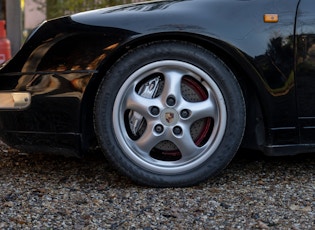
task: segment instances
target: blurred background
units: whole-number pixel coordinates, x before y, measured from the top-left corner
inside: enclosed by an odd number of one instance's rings
[[[55,18],[60,16],[72,14],[78,12],[100,8],[129,3],[136,3],[144,0],[0,0],[0,21],[4,21],[4,28],[0,28],[0,35],[2,30],[5,30],[5,33],[2,33],[9,42],[12,56],[16,54],[20,48],[21,45],[31,31],[38,25],[45,20]]]

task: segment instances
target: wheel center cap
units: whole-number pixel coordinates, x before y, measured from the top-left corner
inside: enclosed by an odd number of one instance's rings
[[[164,110],[163,110],[160,116],[160,118],[163,124],[167,126],[169,126],[173,125],[177,123],[179,119],[179,116],[176,110],[168,108]]]

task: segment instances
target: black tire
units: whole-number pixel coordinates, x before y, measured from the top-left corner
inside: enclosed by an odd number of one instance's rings
[[[236,78],[227,66],[217,57],[206,49],[191,43],[175,41],[161,41],[140,46],[130,51],[118,60],[107,73],[100,86],[95,103],[95,127],[100,145],[109,161],[113,163],[119,170],[136,182],[145,185],[160,187],[178,187],[195,185],[215,175],[229,163],[237,151],[242,140],[245,124],[245,104],[241,89]]]

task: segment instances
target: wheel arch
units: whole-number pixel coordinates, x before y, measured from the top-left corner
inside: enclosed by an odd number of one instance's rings
[[[105,60],[100,65],[98,71],[92,78],[84,94],[82,102],[81,118],[82,130],[82,146],[83,150],[87,150],[92,145],[96,144],[95,132],[93,122],[94,101],[99,86],[104,76],[110,67],[123,55],[130,50],[135,48],[141,45],[160,41],[175,40],[192,43],[201,46],[217,55],[231,70],[236,77],[242,89],[246,105],[247,113],[247,117],[245,134],[242,146],[248,148],[261,150],[265,140],[264,122],[263,115],[264,114],[262,104],[260,100],[260,96],[258,93],[257,94],[260,82],[256,79],[260,79],[259,75],[244,53],[227,43],[218,40],[214,38],[210,38],[205,36],[187,33],[160,33],[143,36],[141,36],[123,44]]]

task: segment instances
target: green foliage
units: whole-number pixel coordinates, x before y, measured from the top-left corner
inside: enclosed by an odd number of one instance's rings
[[[60,16],[67,15],[79,12],[106,7],[123,4],[134,2],[137,2],[137,0],[47,0],[47,19],[55,18]]]

